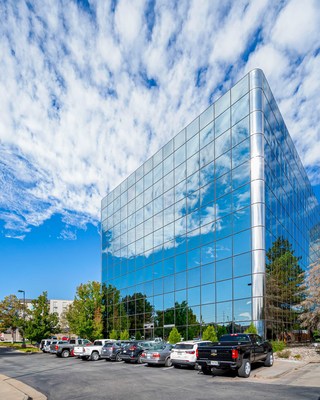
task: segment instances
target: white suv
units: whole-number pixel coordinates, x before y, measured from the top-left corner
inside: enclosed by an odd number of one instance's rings
[[[204,347],[212,344],[212,341],[203,341],[189,340],[191,341],[178,342],[172,350],[170,356],[172,363],[174,367],[178,368],[184,365],[190,367],[194,368],[196,364],[198,352],[198,347]]]

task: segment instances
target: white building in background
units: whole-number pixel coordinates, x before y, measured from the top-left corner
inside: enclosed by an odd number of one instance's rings
[[[61,300],[53,299],[48,301],[50,301],[50,313],[56,312],[58,315],[60,320],[62,314],[67,308],[67,307],[73,303],[73,301],[71,300]]]

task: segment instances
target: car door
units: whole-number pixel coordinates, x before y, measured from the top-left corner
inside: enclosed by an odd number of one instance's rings
[[[260,361],[265,359],[267,350],[266,347],[266,342],[258,335],[254,335],[253,339],[254,343],[254,347],[255,357],[254,356],[255,361]]]

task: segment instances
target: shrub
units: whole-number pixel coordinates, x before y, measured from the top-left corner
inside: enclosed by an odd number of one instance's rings
[[[136,334],[135,338],[137,339],[135,340],[141,340],[141,335],[140,331],[137,331]]]
[[[221,337],[221,336],[228,333],[226,327],[224,325],[220,326],[222,325],[218,325],[217,328],[217,336],[219,341]]]
[[[120,335],[120,340],[128,340],[129,338],[129,334],[127,330],[125,330],[121,332]]]
[[[116,340],[118,339],[118,335],[117,331],[113,329],[110,334],[109,337],[110,339],[114,339]]]
[[[181,336],[177,329],[177,328],[174,327],[170,332],[168,341],[169,341],[170,344],[174,344],[180,341],[181,341]]]
[[[288,350],[285,350],[277,352],[278,357],[281,358],[288,359],[290,357],[291,353],[291,351],[287,349]]]
[[[285,349],[286,345],[284,341],[271,341],[272,348],[274,352],[276,352],[281,351]]]
[[[300,354],[296,354],[295,356],[294,354],[294,358],[298,360],[302,359],[301,358],[301,355]]]
[[[208,340],[214,342],[218,341],[217,340],[217,335],[214,326],[210,325],[204,330],[202,337],[202,340]]]
[[[258,334],[257,330],[254,324],[253,323],[252,321],[251,324],[249,326],[244,332],[245,333]]]

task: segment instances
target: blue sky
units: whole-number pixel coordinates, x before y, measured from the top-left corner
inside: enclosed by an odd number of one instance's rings
[[[320,74],[320,6],[318,0],[258,1],[162,1],[128,0],[98,1],[88,0],[64,2],[10,0],[0,2],[0,238],[1,270],[0,299],[22,288],[28,297],[35,297],[47,289],[50,298],[73,298],[77,284],[100,278],[100,244],[99,227],[101,198],[140,165],[247,72],[256,67],[263,68],[311,181],[320,199]]]

